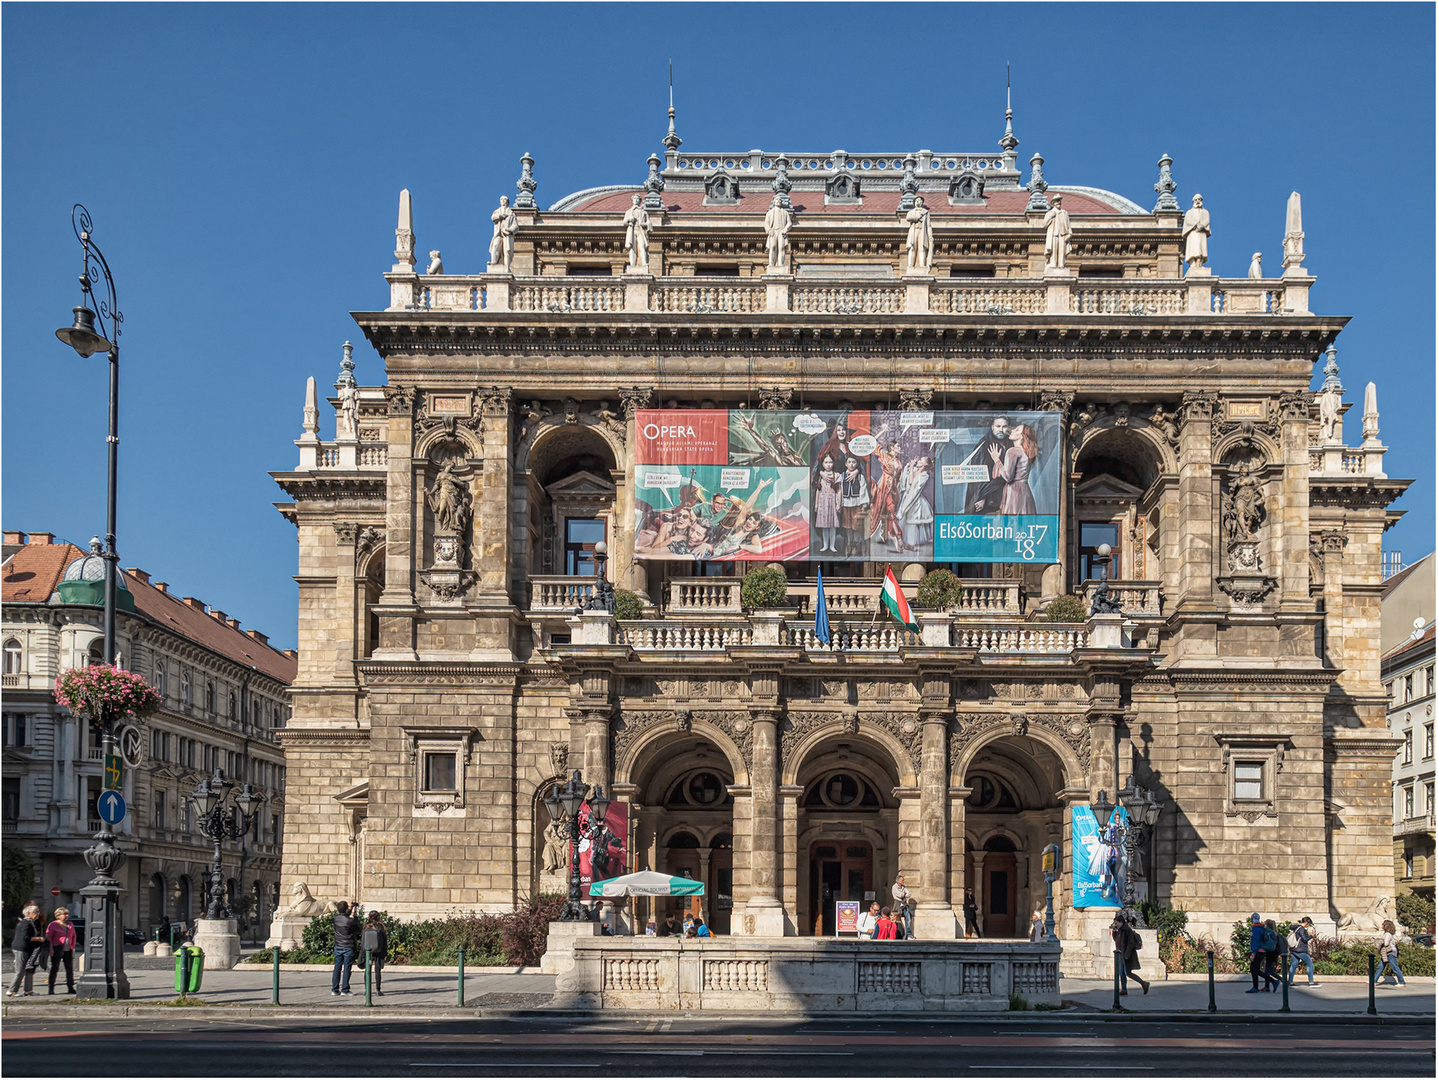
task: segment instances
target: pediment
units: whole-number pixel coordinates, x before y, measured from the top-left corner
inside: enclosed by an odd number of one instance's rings
[[[586,471],[581,470],[548,485],[545,490],[551,499],[583,497],[595,498],[602,497],[612,497],[616,490],[614,484],[607,479]]]
[[[365,780],[351,787],[345,789],[332,795],[332,799],[348,806],[367,805],[368,799],[369,781]]]
[[[1118,479],[1107,473],[1103,473],[1096,476],[1087,478],[1074,486],[1075,498],[1116,500],[1138,500],[1144,493],[1142,489]]]

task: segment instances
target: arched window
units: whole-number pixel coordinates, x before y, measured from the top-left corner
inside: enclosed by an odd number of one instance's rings
[[[229,696],[229,719],[234,722],[238,721],[238,715],[237,698],[236,694],[232,691]]]
[[[167,671],[165,662],[162,658],[156,660],[155,664],[154,679],[154,686],[163,701],[167,693]]]
[[[4,675],[17,675],[22,672],[23,664],[23,649],[18,640],[11,638],[5,642],[3,649],[4,655]]]
[[[97,639],[92,642],[88,648],[87,657],[87,666],[92,666],[104,663],[103,648],[103,639]]]
[[[216,698],[215,684],[212,680],[207,680],[206,685],[206,711],[211,714],[215,714]]]
[[[193,703],[193,689],[191,676],[187,670],[182,676],[182,702],[185,708],[189,709]]]

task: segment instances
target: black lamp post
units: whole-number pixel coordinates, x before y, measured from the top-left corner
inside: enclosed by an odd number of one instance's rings
[[[578,854],[578,841],[585,836],[597,837],[602,833],[610,799],[605,796],[601,785],[596,785],[588,800],[590,811],[588,825],[580,822],[579,814],[589,787],[582,780],[580,771],[576,770],[564,785],[555,784],[550,795],[543,800],[560,838],[569,840],[569,892],[566,904],[559,921],[590,921],[594,916],[590,908],[583,902]]]
[[[1046,937],[1052,940],[1058,940],[1053,905],[1053,886],[1061,873],[1060,859],[1062,851],[1057,844],[1049,844],[1043,849],[1042,856],[1043,873],[1046,884],[1047,904],[1044,924]]]
[[[596,588],[587,605],[589,610],[602,610],[612,613],[614,609],[614,590],[606,575],[607,545],[604,541],[599,541],[594,547],[594,558],[596,565]]]
[[[225,779],[221,770],[217,768],[213,776],[200,781],[191,797],[197,811],[199,831],[214,841],[210,890],[211,898],[205,917],[210,920],[222,920],[232,917],[224,898],[221,843],[225,839],[237,839],[246,833],[251,826],[256,811],[263,800],[247,781],[233,799],[234,806],[228,806],[227,795],[233,791],[235,784]]]
[[[74,308],[72,325],[58,329],[55,335],[83,358],[106,351],[109,362],[107,509],[105,546],[100,555],[104,561],[104,663],[116,662],[116,509],[118,429],[118,340],[123,316],[118,309],[114,281],[105,258],[92,239],[93,226],[87,210],[78,202],[72,209],[72,227],[82,247],[82,304]],[[80,981],[81,994],[92,997],[129,998],[129,985],[123,969],[123,930],[119,909],[119,884],[114,875],[124,865],[126,854],[114,845],[115,834],[110,824],[102,821],[101,830],[83,856],[96,875],[81,892],[86,913],[85,969]],[[112,714],[106,708],[98,718],[104,755],[116,753]],[[104,294],[96,295],[96,287],[103,284]]]
[[[1133,880],[1135,875],[1137,841],[1141,830],[1145,837],[1150,834],[1161,812],[1161,806],[1151,792],[1141,785],[1136,784],[1130,775],[1124,788],[1118,792],[1118,797],[1128,816],[1128,822],[1124,834],[1127,868],[1125,875],[1124,905],[1137,927],[1144,927],[1144,921],[1134,902]]]

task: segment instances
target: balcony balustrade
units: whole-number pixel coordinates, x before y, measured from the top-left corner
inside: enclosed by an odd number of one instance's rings
[[[1110,598],[1117,602],[1125,615],[1144,617],[1161,617],[1161,582],[1142,580],[1110,580],[1108,584]],[[1081,592],[1086,605],[1091,605],[1094,593],[1101,583],[1093,578],[1082,583]]]

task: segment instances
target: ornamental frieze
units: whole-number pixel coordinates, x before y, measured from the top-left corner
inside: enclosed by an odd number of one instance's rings
[[[720,730],[736,745],[747,767],[752,760],[752,721],[747,710],[632,710],[624,709],[619,712],[611,725],[612,759],[617,764],[624,759],[638,739],[653,728],[666,728],[680,734],[691,732],[695,722],[704,722]]]
[[[787,761],[792,757],[800,743],[811,733],[823,727],[830,725],[838,726],[844,715],[835,710],[815,711],[794,711],[790,710],[785,716],[780,725],[781,734],[780,739],[781,759]]]
[[[860,722],[868,722],[884,730],[894,737],[904,748],[909,757],[912,771],[916,774],[920,772],[922,767],[923,722],[921,717],[911,712],[897,712],[892,711],[859,713]]]
[[[1091,759],[1090,728],[1081,714],[1057,714],[1041,712],[1013,713],[965,713],[955,716],[949,736],[949,758],[951,767],[960,760],[967,749],[997,729],[1012,737],[1030,736],[1034,726],[1044,727],[1065,742],[1073,752],[1085,772],[1089,771]]]

